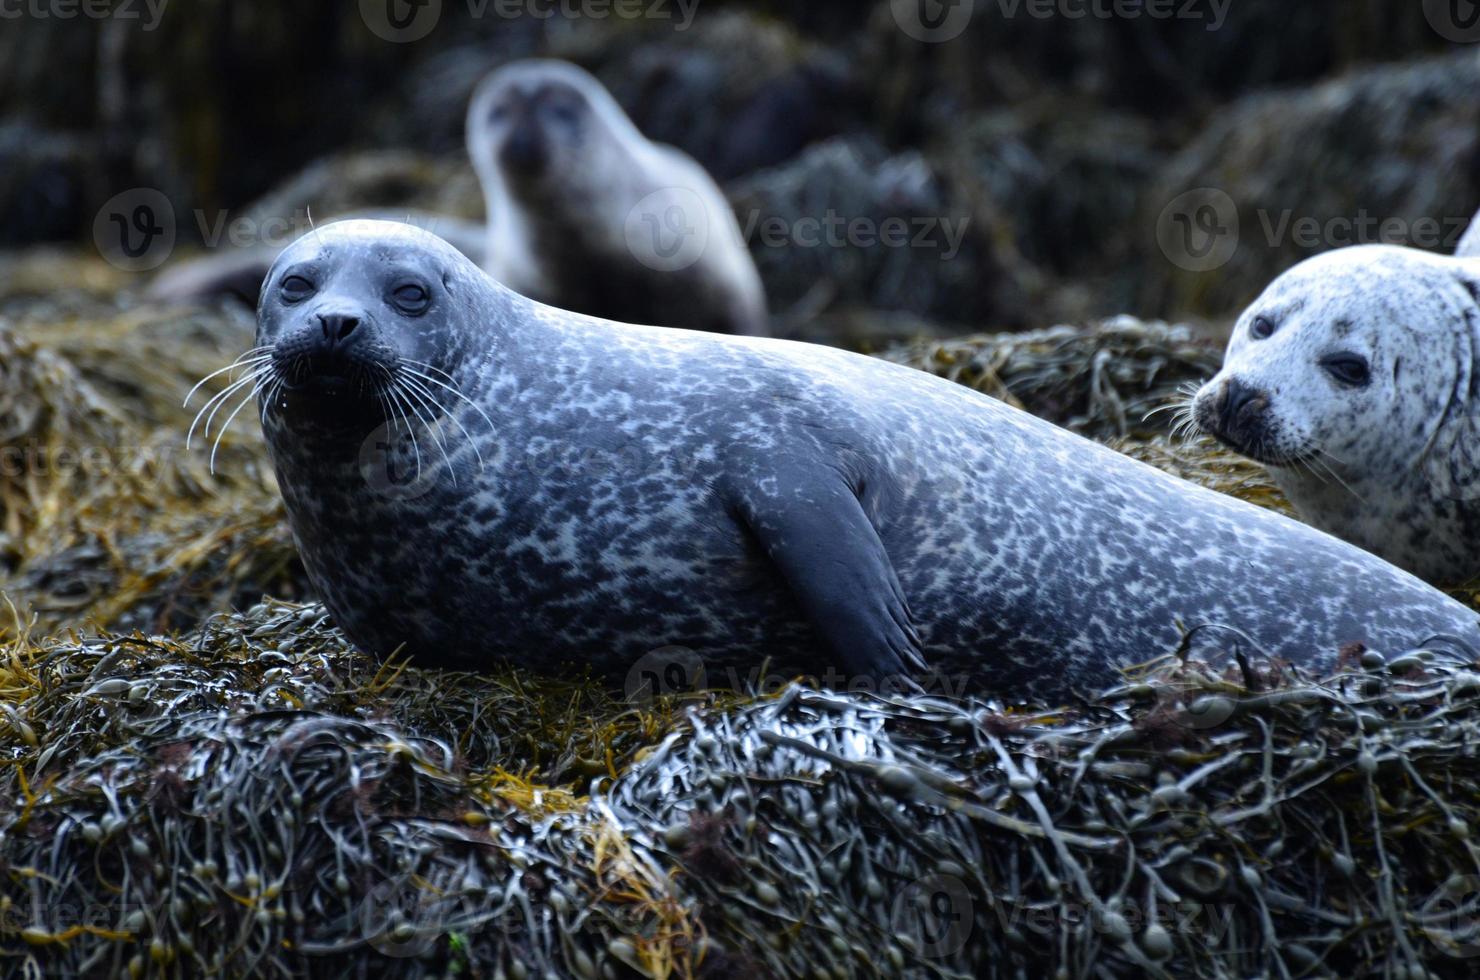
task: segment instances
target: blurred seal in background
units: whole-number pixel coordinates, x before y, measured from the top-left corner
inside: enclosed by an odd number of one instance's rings
[[[519,293],[554,306],[606,319],[746,335],[769,333],[763,287],[732,210],[718,186],[699,164],[676,148],[647,141],[604,87],[589,73],[565,61],[533,60],[512,63],[483,80],[471,101],[466,127],[468,149],[486,195],[489,234],[484,267],[495,279]]]
[[[1190,420],[1234,450],[1266,466],[1303,518],[1316,526],[1356,544],[1432,582],[1458,586],[1480,574],[1480,307],[1480,258],[1444,257],[1410,248],[1374,245],[1340,249],[1305,261],[1276,280],[1240,318],[1230,340],[1223,369],[1201,389],[1190,404]]]
[[[553,60],[512,63],[489,76],[476,90],[467,116],[467,145],[485,195],[488,214],[483,225],[423,211],[366,210],[348,217],[406,222],[438,234],[515,291],[557,307],[613,320],[753,335],[770,332],[763,285],[727,200],[702,167],[677,149],[648,142],[595,78],[572,64]],[[146,296],[156,302],[181,303],[227,294],[255,306],[262,283],[282,247],[258,244],[166,266],[150,285]]]
[[[1403,650],[1443,633],[1480,646],[1480,616],[1392,565],[1306,525],[1167,475],[956,383],[877,359],[811,344],[613,323],[541,305],[509,291],[440,239],[405,225],[357,221],[323,227],[284,252],[263,288],[254,375],[270,454],[304,564],[337,623],[364,650],[383,656],[401,648],[424,664],[481,669],[503,660],[549,671],[573,665],[618,678],[658,648],[683,648],[701,660],[710,681],[752,682],[768,661],[778,675],[806,672],[837,688],[912,673],[955,693],[965,687],[1054,700],[1116,682],[1120,669],[1178,651],[1242,646],[1296,662],[1332,661],[1346,643]]]

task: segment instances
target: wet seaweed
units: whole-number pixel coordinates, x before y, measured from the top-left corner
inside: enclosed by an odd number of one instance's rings
[[[1100,699],[1054,708],[786,689],[767,696],[674,695],[636,704],[591,691],[590,685],[502,673],[457,676],[371,662],[352,652],[318,607],[268,603],[175,640],[116,634],[85,640],[14,640],[0,651],[0,930],[7,973],[25,974],[246,975],[569,976],[1038,976],[1459,975],[1480,945],[1480,860],[1469,830],[1480,816],[1480,680],[1472,654],[1436,640],[1423,652],[1349,651],[1339,675],[1312,678],[1284,665],[1248,663],[1225,673],[1171,658],[1148,666]]]

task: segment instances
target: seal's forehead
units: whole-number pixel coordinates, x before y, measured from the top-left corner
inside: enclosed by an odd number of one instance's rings
[[[415,256],[444,261],[456,254],[450,245],[431,233],[410,224],[372,220],[350,220],[333,223],[311,231],[289,246],[278,259],[278,265],[319,259],[351,257],[362,260],[390,260]]]
[[[605,91],[594,77],[583,69],[571,63],[553,60],[526,60],[512,63],[490,74],[479,86],[480,94],[486,96],[504,92],[512,88],[527,90],[549,87],[558,87],[589,99],[596,99]]]

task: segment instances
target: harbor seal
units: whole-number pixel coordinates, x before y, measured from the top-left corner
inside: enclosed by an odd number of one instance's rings
[[[1055,699],[1116,681],[1118,668],[1175,651],[1188,627],[1227,625],[1270,654],[1310,663],[1354,642],[1396,651],[1443,633],[1480,648],[1477,614],[1376,557],[1300,523],[1179,480],[955,383],[877,359],[811,344],[612,323],[543,306],[506,289],[434,235],[392,223],[348,222],[327,226],[286,249],[263,286],[254,366],[267,445],[306,570],[338,625],[360,647],[379,656],[402,650],[424,664],[477,670],[504,661],[550,671],[575,665],[618,677],[656,648],[685,648],[701,659],[709,682],[753,678],[765,660],[839,686],[924,671],[974,689]],[[413,443],[416,417],[436,418]]]
[[[716,183],[698,163],[677,149],[647,141],[610,94],[594,77],[571,63],[529,59],[508,65],[484,79],[471,100],[466,126],[467,148],[483,187],[489,221],[485,268],[499,282],[528,297],[573,311],[624,322],[683,327],[746,335],[768,333],[765,292],[732,210]]]
[[[1446,257],[1403,247],[1376,245],[1340,249],[1305,261],[1277,279],[1237,321],[1222,370],[1197,393],[1190,406],[1197,425],[1237,452],[1265,465],[1304,520],[1438,584],[1459,585],[1480,574],[1480,363],[1480,260]]]
[[[769,324],[764,288],[732,210],[715,182],[699,164],[677,149],[648,142],[598,80],[577,66],[561,61],[533,60],[512,63],[488,76],[475,91],[467,115],[467,148],[483,189],[487,213],[482,224],[420,211],[407,212],[403,219],[446,238],[507,287],[552,306],[610,319],[748,335],[767,335]],[[264,243],[169,265],[150,284],[145,296],[156,303],[181,304],[223,295],[254,300],[281,247]],[[369,210],[339,218],[403,220],[400,214]]]

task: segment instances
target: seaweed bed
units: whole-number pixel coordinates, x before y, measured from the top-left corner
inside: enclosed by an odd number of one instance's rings
[[[621,697],[589,683],[504,670],[473,677],[370,662],[347,647],[308,596],[251,420],[224,436],[213,475],[207,450],[184,451],[190,385],[249,345],[249,324],[228,313],[162,314],[119,299],[72,297],[0,306],[0,451],[27,464],[0,468],[0,592],[11,600],[0,633],[0,967],[14,975],[223,975],[632,976],[1460,976],[1480,949],[1480,858],[1469,832],[1480,817],[1480,678],[1467,650],[1349,651],[1338,677],[1306,677],[1276,663],[1246,662],[1226,676],[1171,658],[1147,664],[1120,689],[1067,706],[1019,706],[805,689]],[[889,356],[986,390],[1188,477],[1273,507],[1282,505],[1259,471],[1203,443],[1170,438],[1166,408],[1218,358],[1185,329],[1121,319],[1098,327],[918,344]]]

